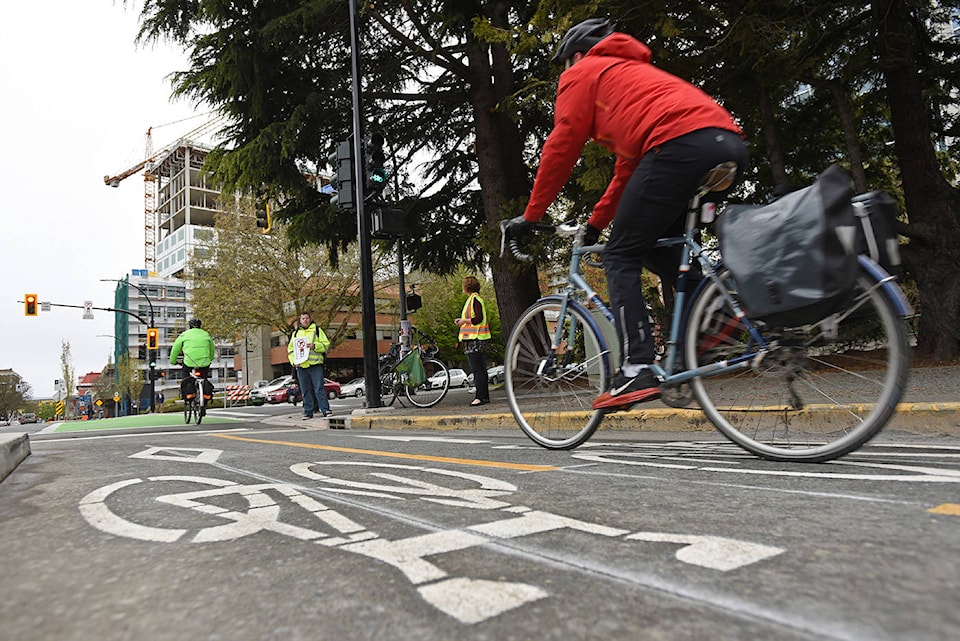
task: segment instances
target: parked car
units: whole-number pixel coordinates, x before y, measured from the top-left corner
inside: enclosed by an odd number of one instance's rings
[[[250,395],[250,402],[254,405],[262,405],[267,402],[271,394],[276,391],[286,388],[294,380],[292,375],[284,375],[269,382],[267,385],[251,390]]]
[[[266,399],[268,403],[275,404],[289,402],[295,405],[302,399],[300,389],[296,382],[291,381],[287,385],[269,393]]]
[[[339,398],[352,397],[361,397],[365,395],[365,378],[356,378],[346,383],[341,385],[339,396]]]
[[[505,380],[505,372],[503,364],[487,368],[488,378],[488,383],[491,385],[501,383]],[[474,385],[474,376],[472,372],[468,376],[469,385]]]
[[[447,370],[450,380],[450,387],[469,387],[470,384],[466,372],[462,369],[455,368]],[[426,384],[428,388],[438,385],[442,385],[444,374],[443,372],[439,372],[427,379]]]
[[[339,383],[330,379],[324,378],[324,387],[327,394],[328,399],[331,400],[335,399],[339,397],[342,389]]]

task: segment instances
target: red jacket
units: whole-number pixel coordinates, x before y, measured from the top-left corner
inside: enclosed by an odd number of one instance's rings
[[[587,141],[592,138],[617,155],[614,176],[602,197],[596,204],[588,222],[601,230],[613,219],[623,189],[643,155],[661,143],[700,129],[715,127],[742,134],[731,115],[704,92],[690,83],[657,68],[650,63],[651,52],[647,46],[624,33],[614,33],[593,46],[582,59],[561,74],[555,106],[554,127],[542,148],[540,165],[524,217],[533,223],[541,219],[568,179]]]

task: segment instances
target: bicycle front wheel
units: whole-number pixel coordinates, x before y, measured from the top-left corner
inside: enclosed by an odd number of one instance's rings
[[[380,386],[381,406],[386,407],[392,406],[397,396],[398,376],[393,364],[382,365],[379,374]]]
[[[427,378],[426,382],[414,388],[404,386],[406,397],[415,406],[425,408],[434,406],[444,398],[449,390],[450,382],[449,374],[446,367],[440,361],[430,358],[423,358],[422,362]]]
[[[886,293],[862,267],[853,296],[840,312],[809,326],[789,328],[770,327],[758,322],[758,328],[768,343],[768,353],[755,359],[750,368],[733,373],[691,379],[692,390],[706,416],[726,437],[751,453],[770,460],[809,462],[829,461],[856,450],[876,435],[890,418],[902,396],[910,369],[906,325]],[[721,273],[721,284],[709,282],[691,306],[684,350],[687,362],[701,366],[757,352],[757,347],[742,324],[736,317],[722,291],[737,296],[731,273]]]
[[[184,400],[184,414],[185,424],[190,424],[194,413],[194,400]]]
[[[588,440],[602,420],[603,412],[591,409],[591,402],[606,389],[610,376],[610,357],[605,341],[596,321],[583,306],[568,300],[565,313],[561,319],[562,298],[549,298],[537,302],[522,314],[508,340],[505,355],[505,387],[511,411],[524,433],[535,442],[547,449],[568,449],[576,447]]]

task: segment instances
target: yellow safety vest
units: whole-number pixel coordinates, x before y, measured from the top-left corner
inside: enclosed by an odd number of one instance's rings
[[[461,313],[461,318],[466,319],[468,322],[460,326],[458,337],[459,341],[470,340],[487,340],[491,338],[491,333],[487,318],[486,308],[482,298],[477,293],[472,293],[468,298]],[[474,325],[469,322],[473,315],[473,304],[474,298],[480,302],[482,311],[482,319],[479,325]]]

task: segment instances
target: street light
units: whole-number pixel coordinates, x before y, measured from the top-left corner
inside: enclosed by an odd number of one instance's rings
[[[100,279],[101,282],[112,282],[121,283],[135,288],[141,293],[148,304],[150,313],[148,331],[155,328],[155,322],[154,308],[150,299],[146,291],[137,284],[130,282],[129,277],[122,279]],[[156,367],[156,361],[158,354],[148,353],[149,367],[150,405],[150,411],[156,413],[155,371]]]

